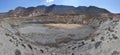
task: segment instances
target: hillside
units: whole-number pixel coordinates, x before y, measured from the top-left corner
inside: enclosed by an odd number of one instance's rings
[[[119,14],[116,14],[112,13],[109,11],[103,8],[99,8],[95,6],[88,6],[90,7],[82,6],[75,7],[73,6],[57,5],[54,4],[49,6],[42,5],[34,7],[27,7],[29,8],[21,7],[17,7],[16,9],[12,10],[9,11],[5,13],[1,13],[0,16],[1,17],[6,18],[6,17],[18,19],[26,19],[30,21],[26,23],[62,23],[66,24],[64,23],[75,24],[79,24],[83,23],[82,20],[83,22],[82,18],[83,19],[87,20],[85,19],[96,18],[108,18],[119,17]]]
[[[42,6],[32,7],[27,7],[29,8],[22,7],[18,7],[14,10],[10,10],[8,13],[8,16],[22,17],[25,16],[33,16],[48,15],[66,15],[64,14],[69,15],[94,15],[92,16],[98,15],[98,16],[102,14],[112,14],[112,13],[105,9],[96,7],[95,6],[91,6],[87,7],[83,6],[75,7],[71,6],[57,5],[54,4],[49,6],[40,5]]]

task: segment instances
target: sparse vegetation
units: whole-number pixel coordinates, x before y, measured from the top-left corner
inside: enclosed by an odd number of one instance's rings
[[[93,42],[96,40],[93,38],[90,40]]]
[[[10,34],[6,33],[5,34],[6,36],[10,36]]]
[[[99,38],[102,40],[104,40],[104,37]]]
[[[45,52],[41,49],[39,50],[43,53]]]
[[[68,34],[68,36],[73,37],[76,35],[74,34]]]
[[[119,55],[120,53],[120,52],[116,51],[114,51],[110,54],[113,55]]]
[[[113,32],[115,31],[110,27],[109,26],[108,31]]]
[[[28,43],[28,47],[32,50],[33,50],[32,46],[29,44]]]
[[[118,39],[118,37],[114,34],[112,34],[112,35],[114,39]]]
[[[74,53],[71,54],[74,55]]]
[[[26,47],[24,44],[21,44],[25,49]]]
[[[98,48],[102,42],[103,41],[99,41],[95,43],[95,48]]]
[[[13,42],[12,39],[9,39],[10,42]]]
[[[21,51],[18,49],[15,50],[15,55],[21,55]]]

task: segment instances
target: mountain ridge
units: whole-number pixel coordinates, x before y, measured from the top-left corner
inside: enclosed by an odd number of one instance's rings
[[[31,16],[29,17],[33,16],[48,15],[61,15],[68,14],[66,15],[72,14],[77,15],[75,14],[82,15],[87,15],[100,16],[102,14],[113,14],[111,12],[103,8],[99,8],[95,6],[88,6],[90,7],[82,6],[75,7],[73,6],[59,5],[57,5],[54,4],[49,6],[42,5],[34,7],[27,7],[29,8],[22,7],[18,7],[14,10],[11,10],[7,12],[7,16],[14,17],[18,17]]]

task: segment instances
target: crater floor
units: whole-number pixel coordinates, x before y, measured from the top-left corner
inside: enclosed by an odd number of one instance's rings
[[[26,25],[19,28],[18,27],[19,32],[23,34],[27,37],[41,44],[51,44],[49,43],[53,44],[53,43],[57,45],[61,43],[65,43],[66,41],[66,43],[71,41],[74,40],[80,40],[87,37],[92,33],[94,32],[94,29],[91,27],[86,25],[74,24],[26,24]]]

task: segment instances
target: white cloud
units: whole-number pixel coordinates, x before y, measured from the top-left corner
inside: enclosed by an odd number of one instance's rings
[[[55,0],[46,0],[47,3],[53,2]]]

